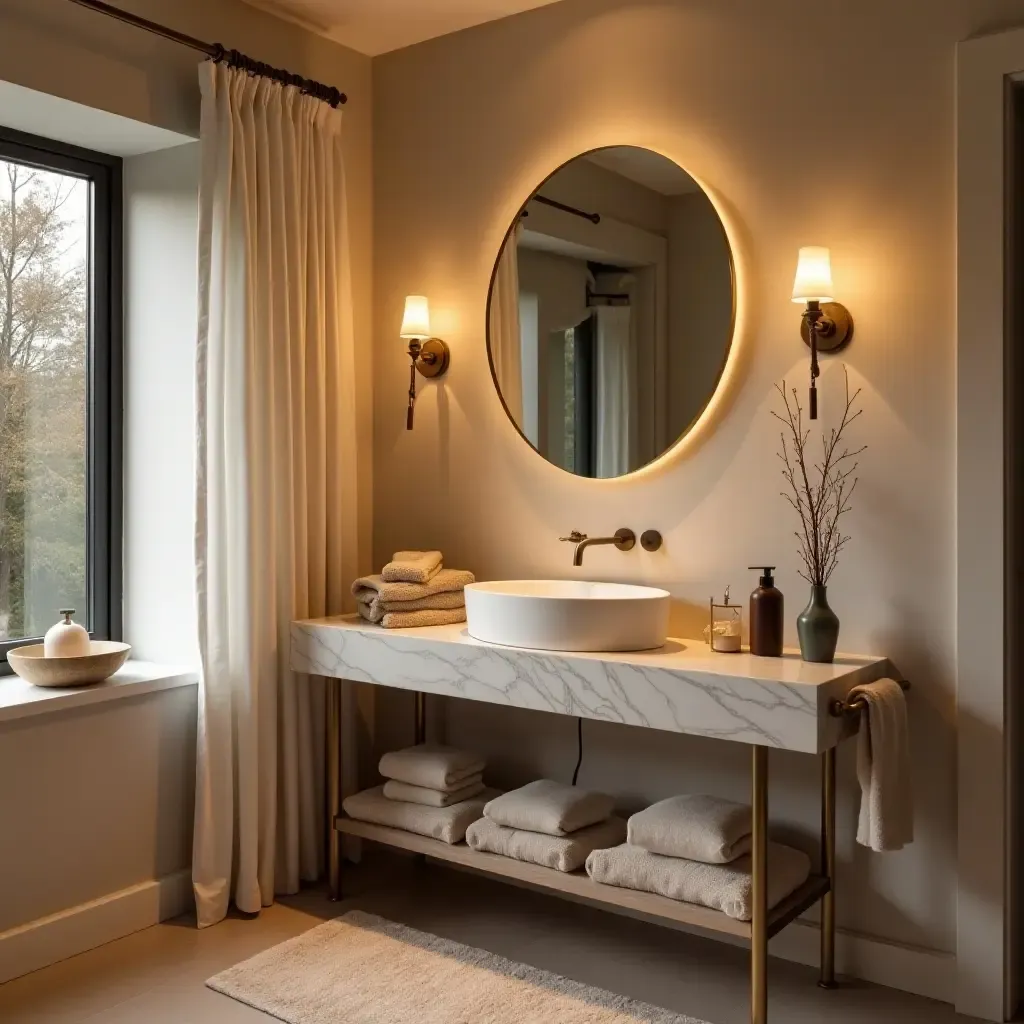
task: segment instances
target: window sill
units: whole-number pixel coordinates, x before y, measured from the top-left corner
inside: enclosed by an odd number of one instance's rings
[[[60,712],[70,709],[182,687],[198,685],[198,670],[189,668],[166,666],[148,662],[131,660],[110,679],[102,683],[73,688],[51,688],[37,687],[15,675],[0,678],[0,723],[4,722]]]

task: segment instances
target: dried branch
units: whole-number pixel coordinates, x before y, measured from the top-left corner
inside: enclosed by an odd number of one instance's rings
[[[850,394],[848,374],[844,366],[846,404],[839,425],[822,434],[822,453],[820,461],[808,468],[808,444],[810,432],[803,425],[803,411],[795,388],[791,389],[792,403],[784,381],[776,386],[783,401],[784,415],[772,409],[772,415],[783,424],[778,455],[782,465],[782,476],[788,488],[781,493],[800,517],[801,530],[795,532],[803,565],[799,575],[813,585],[826,585],[838,563],[839,556],[851,538],[842,532],[841,520],[852,508],[851,499],[857,485],[858,456],[866,449],[866,445],[852,450],[843,444],[845,431],[864,411],[854,408],[860,389]]]

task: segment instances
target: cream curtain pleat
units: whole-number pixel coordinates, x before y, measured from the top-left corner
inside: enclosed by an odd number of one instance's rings
[[[254,912],[321,873],[324,844],[324,683],[289,671],[290,620],[342,611],[346,581],[357,575],[354,354],[340,110],[278,83],[207,61],[199,67],[202,94],[197,377],[197,584],[202,673],[199,720],[193,878],[200,927],[223,919],[232,900],[243,911]]]
[[[489,341],[491,360],[504,403],[513,419],[520,425],[523,420],[523,375],[519,304],[518,243],[522,233],[522,225],[518,223],[507,241],[496,268],[490,303]]]
[[[623,475],[630,471],[630,441],[632,413],[631,390],[631,367],[633,356],[631,307],[626,305],[596,307],[597,332],[596,343],[596,475],[600,478],[611,478]]]

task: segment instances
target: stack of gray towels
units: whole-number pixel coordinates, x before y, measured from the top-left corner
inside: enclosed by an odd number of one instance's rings
[[[587,856],[586,869],[591,879],[600,883],[662,895],[671,899],[707,906],[738,920],[750,921],[753,907],[751,863],[752,819],[750,806],[710,796],[686,795],[666,799],[629,818],[627,842],[610,849],[596,849]],[[768,907],[775,906],[808,880],[811,861],[805,852],[774,842],[768,842]]]
[[[614,805],[611,796],[574,787],[551,780],[539,780],[489,800],[483,808],[483,817],[473,823],[466,832],[466,843],[475,850],[492,853],[566,872],[580,869],[595,850],[620,843],[626,837],[626,822],[613,814]]]
[[[453,844],[463,841],[468,827],[482,815],[486,804],[498,791],[486,789],[483,781],[484,759],[475,753],[437,744],[421,744],[386,754],[379,761],[379,772],[387,780],[384,784],[348,797],[343,802],[343,810],[352,819],[399,829]]]

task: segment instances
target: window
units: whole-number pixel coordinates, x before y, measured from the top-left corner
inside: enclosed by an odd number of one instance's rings
[[[120,637],[121,354],[120,235],[121,159],[0,128],[0,656],[19,644],[36,642],[64,608],[76,608],[76,617],[97,639]]]

